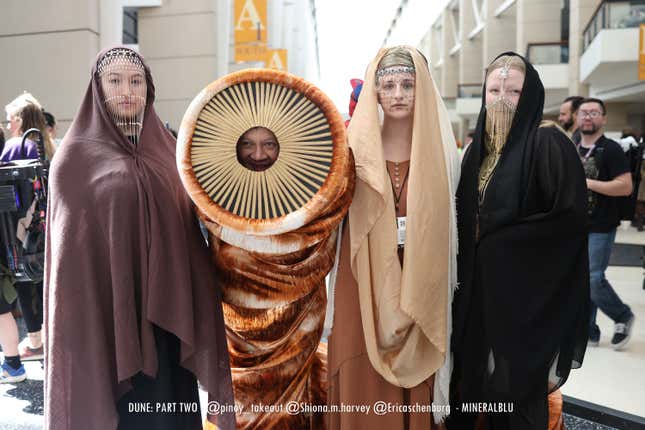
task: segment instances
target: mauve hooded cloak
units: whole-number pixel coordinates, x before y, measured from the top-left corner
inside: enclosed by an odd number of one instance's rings
[[[104,106],[96,65],[107,51],[98,55],[86,94],[74,121],[57,153],[51,168],[47,229],[45,282],[46,286],[45,427],[51,429],[114,429],[118,426],[117,400],[132,388],[131,378],[140,372],[155,377],[159,361],[155,344],[154,325],[180,339],[180,364],[195,374],[212,399],[224,404],[232,404],[232,391],[221,304],[221,294],[217,287],[207,247],[201,236],[192,205],[181,184],[175,164],[175,141],[165,129],[153,108],[155,91],[149,69],[146,65],[147,101],[139,144],[133,145],[114,124]],[[218,416],[221,428],[234,428],[234,414]]]

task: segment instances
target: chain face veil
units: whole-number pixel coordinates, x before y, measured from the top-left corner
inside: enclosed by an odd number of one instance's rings
[[[510,131],[517,108],[517,101],[514,102],[509,96],[513,90],[509,86],[509,77],[511,68],[520,69],[514,62],[516,57],[507,57],[499,71],[499,87],[496,91],[497,95],[495,99],[486,104],[485,136],[484,143],[487,154],[483,161],[480,169],[479,186],[480,195],[483,195],[504,147]],[[492,68],[489,73],[491,73],[498,68]],[[523,75],[524,70],[520,70]]]
[[[116,48],[107,52],[98,64],[97,71],[102,90],[103,102],[111,119],[120,131],[134,144],[138,143],[141,132],[147,97],[147,85],[144,66],[139,57],[135,52],[125,48]]]

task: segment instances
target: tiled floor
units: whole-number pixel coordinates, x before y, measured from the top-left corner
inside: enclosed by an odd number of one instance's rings
[[[636,316],[631,339],[625,350],[615,351],[611,348],[610,341],[613,334],[613,322],[599,310],[597,320],[602,333],[599,347],[588,347],[582,368],[571,372],[571,376],[563,388],[563,394],[645,418],[645,344],[645,292],[642,288],[643,276],[643,269],[639,267],[610,267],[607,273],[608,278],[621,299],[630,306]],[[619,229],[616,242],[645,244],[645,233],[639,233],[632,229],[627,231]]]

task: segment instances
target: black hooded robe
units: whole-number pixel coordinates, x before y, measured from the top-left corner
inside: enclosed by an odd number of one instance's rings
[[[453,304],[452,350],[456,358],[452,384],[453,402],[453,428],[464,428],[459,411],[462,402],[514,402],[515,412],[543,414],[546,409],[535,402],[546,404],[547,380],[552,382],[551,389],[561,386],[567,379],[570,369],[580,367],[586,346],[590,297],[589,292],[587,242],[586,187],[584,173],[574,146],[567,136],[554,126],[540,127],[544,101],[544,89],[537,73],[530,63],[521,57],[526,65],[525,81],[511,129],[482,201],[479,201],[478,181],[480,165],[485,156],[485,84],[482,107],[473,141],[463,161],[461,178],[457,193],[457,206],[459,241],[458,268],[459,286]],[[524,421],[517,429],[541,428]],[[491,414],[494,423],[508,418],[500,414]],[[495,370],[489,375],[488,369],[491,353]],[[552,364],[555,369],[555,377],[548,378]],[[515,428],[509,423],[500,427]]]

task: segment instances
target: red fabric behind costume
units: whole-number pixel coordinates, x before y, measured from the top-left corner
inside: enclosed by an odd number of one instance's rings
[[[158,370],[153,323],[181,339],[181,364],[195,374],[212,399],[224,404],[232,404],[232,391],[221,304],[221,294],[217,288],[208,250],[201,236],[192,205],[180,182],[175,163],[175,140],[166,130],[153,108],[155,91],[150,72],[146,65],[147,101],[139,144],[134,146],[114,124],[105,108],[95,64],[90,83],[78,113],[55,157],[51,168],[46,255],[46,324],[47,330],[45,400],[46,429],[111,429],[117,427],[116,400],[130,388],[129,378],[139,372],[154,376]],[[234,428],[233,413],[218,417],[221,428]],[[106,51],[97,57],[97,64]]]
[[[350,98],[348,112],[350,119],[345,121],[345,127],[349,127],[348,126],[355,109],[364,81],[360,79],[350,79],[350,83],[352,87],[352,91],[350,94]]]

